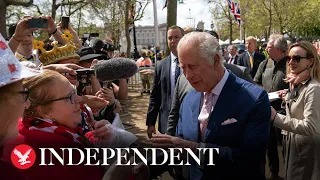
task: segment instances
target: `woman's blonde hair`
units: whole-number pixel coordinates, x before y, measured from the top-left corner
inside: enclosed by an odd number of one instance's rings
[[[2,108],[7,107],[8,110],[8,104],[12,98],[12,97],[16,95],[17,94],[11,93],[13,92],[16,90],[17,90],[15,86],[16,83],[20,83],[20,81],[1,87],[0,88],[0,108]],[[7,131],[8,133],[8,128],[11,124],[14,121],[18,121],[18,119],[7,119],[5,115],[9,112],[5,112],[5,114],[1,114],[0,125],[0,146],[3,145],[4,142],[3,142],[6,137]],[[5,111],[0,111],[3,112]]]
[[[50,105],[45,102],[47,102],[55,98],[55,96],[53,92],[51,92],[51,88],[54,87],[57,77],[62,76],[62,75],[57,72],[49,70],[44,70],[42,74],[38,76],[27,79],[23,81],[23,86],[28,89],[30,93],[29,95],[29,99],[31,103],[29,108],[25,110],[25,116],[28,117],[35,117],[40,116],[38,107],[41,106],[41,109],[42,113],[48,113],[50,110]]]
[[[320,59],[318,53],[317,55],[317,51],[315,48],[310,42],[306,41],[302,41],[298,43],[296,43],[294,44],[289,47],[288,52],[293,48],[296,47],[300,47],[306,50],[307,54],[306,53],[306,57],[310,59],[312,58],[313,60],[313,62],[311,66],[310,67],[310,77],[315,79],[320,80]],[[287,66],[287,75],[291,73],[289,66]]]

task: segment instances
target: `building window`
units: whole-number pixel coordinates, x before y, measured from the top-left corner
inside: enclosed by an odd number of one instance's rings
[[[149,37],[149,33],[147,33],[147,37]]]
[[[154,35],[154,33],[152,33],[152,38]]]

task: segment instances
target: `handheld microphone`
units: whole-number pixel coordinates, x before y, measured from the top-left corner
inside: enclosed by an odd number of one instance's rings
[[[123,79],[128,78],[134,75],[138,70],[138,68],[136,64],[133,60],[126,58],[115,58],[108,60],[104,61],[100,61],[96,64],[94,65],[94,69],[87,68],[76,70],[77,74],[78,81],[80,81],[84,79],[85,78],[90,78],[90,74],[95,74],[98,80],[102,82],[115,80],[118,79]]]
[[[80,84],[78,88],[78,94],[81,95],[81,90],[82,92],[83,87],[87,86],[91,84],[90,80],[91,74],[95,74],[96,78],[101,82],[103,83],[103,87],[106,88],[111,87],[111,81],[114,80],[121,79],[125,79],[130,77],[134,75],[138,70],[138,68],[136,64],[133,60],[126,58],[114,58],[104,61],[100,61],[96,64],[94,65],[94,69],[87,68],[83,69],[76,70],[77,74],[77,79],[80,83]]]
[[[132,60],[128,58],[114,58],[104,61],[100,61],[96,64],[94,66],[95,74],[98,80],[103,82],[108,81],[110,81],[118,79],[125,79],[130,77],[137,73],[138,69],[137,65],[136,65],[135,61]]]

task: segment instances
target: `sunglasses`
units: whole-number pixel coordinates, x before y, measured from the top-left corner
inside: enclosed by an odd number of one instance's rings
[[[25,88],[23,91],[19,91],[18,94],[21,94],[23,98],[24,102],[28,102],[27,101],[29,97],[29,93],[30,94],[29,90]]]
[[[305,58],[308,59],[312,58],[307,56],[305,57],[297,55],[292,55],[294,56],[288,56],[287,62],[289,63],[290,61],[291,60],[295,62],[296,63],[298,63],[302,60],[301,59]]]

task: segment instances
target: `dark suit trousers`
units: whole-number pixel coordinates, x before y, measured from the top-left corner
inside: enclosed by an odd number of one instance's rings
[[[269,163],[270,172],[274,174],[278,174],[279,170],[279,163],[278,148],[277,150],[278,144],[278,133],[275,131],[280,131],[280,129],[275,127],[271,125],[270,128],[269,145],[268,143],[267,155]]]

